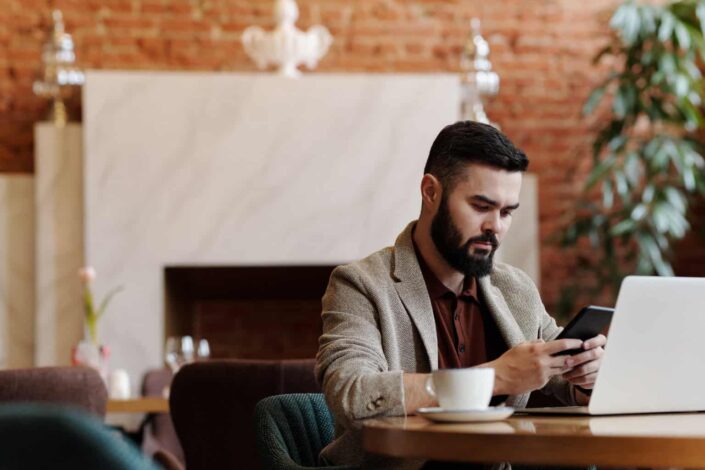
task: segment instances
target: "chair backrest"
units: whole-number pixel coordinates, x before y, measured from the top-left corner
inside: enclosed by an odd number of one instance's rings
[[[129,442],[104,426],[98,418],[75,408],[35,403],[36,404],[8,404],[0,405],[0,468],[10,470],[14,469],[35,470],[50,468],[65,469],[140,470],[157,470],[155,466]]]
[[[286,393],[304,393],[320,391],[313,373],[315,359],[299,360],[229,360],[198,362],[182,367],[172,381],[170,396],[170,409],[175,428],[183,449],[187,469],[194,470],[221,468],[259,468],[260,464],[256,448],[256,441],[252,431],[254,408],[258,401],[268,396]]]
[[[175,431],[171,415],[169,414],[160,413],[152,416],[144,425],[143,432],[142,450],[148,455],[153,455],[160,450],[167,452],[183,465],[184,461],[183,451]],[[171,384],[173,375],[170,369],[166,368],[152,369],[146,373],[143,379],[141,390],[143,396],[163,396],[164,389]]]
[[[318,454],[334,437],[334,419],[329,410],[322,394],[286,394],[266,398],[257,403],[255,411],[255,432],[263,468],[270,470],[284,470],[318,466]]]
[[[38,402],[69,406],[78,408],[100,417],[105,416],[108,395],[104,382],[96,370],[85,367],[42,367],[40,368],[5,370],[0,371],[0,403]]]

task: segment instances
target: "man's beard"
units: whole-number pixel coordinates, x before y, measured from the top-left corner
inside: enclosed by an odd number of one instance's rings
[[[446,198],[443,196],[438,211],[431,222],[431,237],[437,249],[451,267],[467,276],[478,278],[489,275],[492,271],[494,254],[498,246],[498,241],[494,233],[490,232],[471,238],[464,243],[459,230],[451,218]],[[491,243],[492,247],[488,255],[475,255],[470,252],[471,245],[475,242]]]

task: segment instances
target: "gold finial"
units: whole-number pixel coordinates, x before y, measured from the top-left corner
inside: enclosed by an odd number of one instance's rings
[[[484,111],[483,101],[488,97],[496,95],[499,90],[499,76],[492,69],[492,65],[489,59],[489,44],[481,35],[480,19],[472,18],[470,26],[471,31],[464,48],[460,63],[463,96],[461,106],[461,119],[475,121],[492,124]]]
[[[74,44],[71,35],[66,33],[61,10],[52,11],[53,27],[52,33],[43,47],[42,60],[43,67],[40,78],[33,83],[33,91],[37,96],[52,99],[53,103],[50,118],[57,126],[64,126],[68,119],[63,99],[69,96],[73,87],[82,85],[84,81],[84,74],[75,64]]]

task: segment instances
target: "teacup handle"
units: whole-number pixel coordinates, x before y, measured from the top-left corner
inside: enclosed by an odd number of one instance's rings
[[[426,391],[432,398],[437,399],[437,397],[433,383],[433,378],[430,374],[425,383],[425,389]]]

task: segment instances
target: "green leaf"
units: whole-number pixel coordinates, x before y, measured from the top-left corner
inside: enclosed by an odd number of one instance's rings
[[[703,123],[703,117],[701,111],[693,105],[692,101],[686,98],[686,99],[680,101],[679,106],[682,113],[686,119],[685,126],[688,131],[694,131],[698,129]]]
[[[675,26],[676,20],[672,13],[666,10],[663,13],[661,17],[661,23],[658,32],[658,39],[662,42],[666,42],[671,38]]]
[[[680,98],[686,98],[689,92],[690,88],[690,81],[687,76],[679,73],[675,74],[673,79],[674,81],[673,85],[676,95]]]
[[[635,229],[636,225],[636,221],[630,218],[626,218],[610,229],[610,233],[612,236],[617,237],[631,232]]]
[[[691,45],[691,38],[688,30],[682,22],[678,21],[675,24],[675,33],[678,45],[682,49],[689,49]]]
[[[672,53],[664,53],[661,57],[659,63],[659,67],[667,77],[672,75],[672,74],[676,73],[677,69],[677,60]]]
[[[608,209],[612,207],[614,202],[614,193],[611,181],[609,180],[604,180],[602,186],[603,202],[603,206]]]
[[[592,188],[598,181],[602,180],[607,173],[613,168],[616,161],[614,156],[615,155],[611,154],[603,160],[593,169],[589,175],[584,188],[588,189]]]
[[[637,100],[638,92],[634,83],[622,82],[615,93],[613,104],[613,111],[616,117],[623,120],[627,114],[633,113]]]
[[[627,154],[625,158],[624,168],[624,172],[631,186],[637,186],[641,180],[642,174],[642,164],[638,154],[633,151]]]
[[[681,191],[674,187],[665,187],[664,190],[664,194],[666,198],[669,202],[678,212],[682,213],[686,212],[687,205],[687,201],[685,197]]]
[[[646,234],[642,234],[636,238],[642,251],[646,253],[652,265],[660,276],[672,276],[673,272],[671,266],[666,262],[664,260],[662,256],[661,251],[658,245],[650,235]]]
[[[657,147],[655,152],[651,158],[649,163],[651,168],[656,172],[661,172],[666,170],[672,154],[676,153],[672,148],[672,143],[668,140],[662,140],[661,145]]]
[[[648,184],[644,189],[644,190],[642,194],[642,200],[645,204],[649,204],[653,201],[655,194],[655,188],[652,184]]]
[[[602,99],[607,89],[606,85],[604,85],[599,87],[592,91],[582,110],[583,115],[588,115],[592,113]]]
[[[617,192],[621,197],[622,201],[627,202],[631,199],[631,195],[629,186],[626,175],[621,171],[615,171],[614,173],[615,185]]]
[[[123,290],[123,286],[118,286],[109,292],[104,298],[97,312],[97,317],[100,318],[104,313],[110,301],[114,296],[114,295]]]
[[[652,35],[656,30],[656,12],[651,5],[642,5],[639,11],[641,18],[641,28],[642,32],[646,35]]]
[[[699,22],[699,27],[701,32],[705,32],[705,3],[701,1],[697,1],[696,4],[695,13],[697,18]]]
[[[685,187],[688,192],[694,192],[697,186],[695,174],[692,167],[687,167],[683,169],[682,176],[682,180]]]
[[[635,206],[630,215],[631,219],[636,222],[640,221],[642,219],[646,216],[648,210],[646,205],[644,204],[639,204]]]
[[[87,284],[83,289],[83,294],[84,312],[87,319],[88,320],[95,316],[96,313],[94,309],[93,302],[93,297],[90,288]]]
[[[626,45],[629,46],[633,45],[637,40],[639,36],[640,24],[641,22],[638,7],[630,2],[624,5],[623,4],[624,10],[623,14],[618,24],[611,24],[619,30],[621,38]]]
[[[654,225],[657,231],[661,233],[666,233],[669,229],[671,220],[668,213],[669,205],[661,203],[656,203],[658,204],[654,204],[652,211],[652,217]]]
[[[689,79],[695,81],[701,78],[702,74],[700,70],[695,61],[691,60],[682,61],[682,68],[688,73]]]

